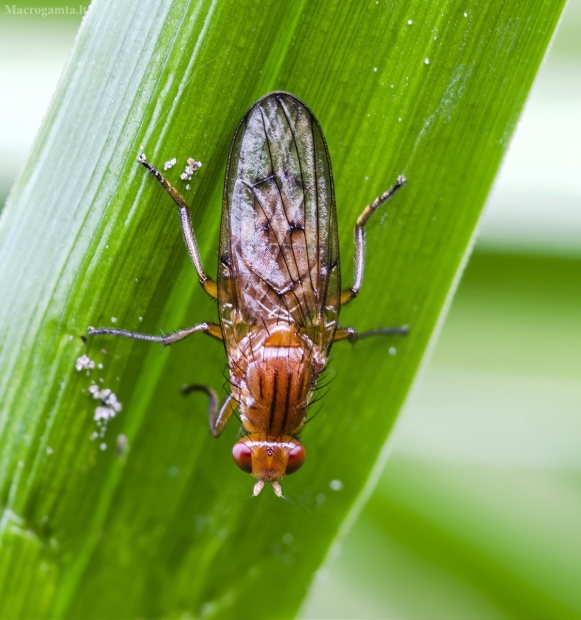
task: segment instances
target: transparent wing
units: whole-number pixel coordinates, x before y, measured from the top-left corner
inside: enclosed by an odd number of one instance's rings
[[[298,329],[308,334],[319,350],[327,350],[332,342],[338,317],[338,292],[340,288],[339,256],[333,182],[328,152],[320,126],[309,109],[299,100],[287,93],[271,93],[257,102],[243,118],[234,137],[227,170],[220,245],[219,302],[223,327],[238,331],[232,335],[239,340],[246,328],[262,324],[266,329],[281,321],[295,324]]]

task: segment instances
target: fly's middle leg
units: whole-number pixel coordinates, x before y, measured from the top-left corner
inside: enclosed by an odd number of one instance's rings
[[[160,336],[156,336],[123,330],[104,328],[96,329],[89,327],[88,336],[105,335],[110,335],[119,336],[132,339],[157,342],[165,346],[167,346],[184,339],[192,334],[200,331],[220,340],[222,340],[222,334],[220,326],[212,323],[202,323],[197,325]]]
[[[383,194],[377,198],[372,204],[366,207],[357,220],[354,232],[355,238],[355,272],[354,283],[352,287],[341,292],[341,305],[345,305],[357,296],[361,287],[364,270],[365,246],[365,239],[364,228],[366,223],[379,207],[391,198],[399,188],[405,184],[407,179],[401,174],[394,185]]]
[[[210,430],[214,437],[219,437],[229,419],[235,410],[238,404],[231,393],[226,399],[221,408],[219,410],[219,401],[216,392],[211,388],[205,385],[194,384],[187,386],[182,386],[182,392],[186,395],[196,391],[204,392],[208,397],[208,414]]]
[[[360,333],[353,327],[340,328],[335,331],[334,341],[347,340],[353,343],[366,338],[383,335],[407,335],[409,332],[409,326],[405,325],[401,327],[388,327],[375,329]]]
[[[217,284],[205,274],[191,220],[190,210],[185,200],[181,195],[163,176],[157,169],[148,162],[144,153],[139,155],[138,161],[148,170],[170,195],[176,204],[179,212],[184,240],[191,260],[197,272],[200,283],[206,292],[215,299],[217,299]]]

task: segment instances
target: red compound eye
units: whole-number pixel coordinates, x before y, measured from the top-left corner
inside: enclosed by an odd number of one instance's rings
[[[238,441],[234,446],[232,452],[233,457],[236,463],[239,468],[247,473],[252,473],[252,452],[248,445],[242,441]]]
[[[305,448],[301,444],[297,444],[289,451],[288,460],[286,471],[287,475],[291,474],[295,472],[303,465],[306,455]]]

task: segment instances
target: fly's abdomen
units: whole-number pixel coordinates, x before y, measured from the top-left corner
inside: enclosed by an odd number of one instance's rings
[[[302,427],[314,383],[324,364],[318,357],[308,355],[308,343],[291,329],[281,328],[270,335],[257,346],[247,349],[242,342],[242,357],[233,368],[233,381],[238,387],[237,399],[239,403],[241,419],[245,430],[250,433],[258,433],[270,438],[276,438],[285,435],[295,436]]]
[[[248,407],[240,406],[241,414],[246,418],[248,423],[244,425],[247,430],[263,434],[267,437],[275,438],[284,435],[296,435],[303,425],[311,390],[311,371],[300,350],[287,347],[276,347],[265,351],[264,359],[249,364],[246,380]]]

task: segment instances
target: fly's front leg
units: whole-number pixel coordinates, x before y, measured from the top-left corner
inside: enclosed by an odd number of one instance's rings
[[[132,339],[157,342],[165,346],[170,345],[176,342],[184,339],[192,334],[200,331],[220,340],[222,340],[222,334],[220,326],[212,323],[203,323],[168,334],[160,336],[156,336],[117,329],[102,328],[96,329],[89,327],[88,336],[107,335],[121,336]]]
[[[204,392],[208,397],[208,415],[211,434],[216,438],[220,435],[229,419],[237,407],[237,402],[230,393],[219,410],[219,400],[215,391],[210,387],[203,385],[194,384],[182,387],[182,392],[186,395],[196,391]]]
[[[355,272],[354,283],[352,287],[341,292],[341,305],[345,305],[357,296],[361,287],[364,270],[365,246],[365,239],[364,228],[366,223],[379,207],[392,197],[397,190],[406,183],[405,177],[400,174],[396,183],[386,192],[380,196],[370,205],[366,207],[357,220],[354,232],[355,238]]]
[[[352,327],[338,328],[335,333],[334,341],[347,340],[353,343],[366,338],[382,335],[389,335],[393,334],[402,335],[407,335],[409,332],[409,326],[405,325],[401,327],[391,327],[381,328],[360,333],[356,329]]]
[[[138,160],[156,179],[170,195],[176,204],[179,212],[184,240],[191,260],[197,272],[201,284],[206,292],[215,299],[217,299],[217,284],[207,276],[204,271],[192,224],[189,208],[181,194],[174,188],[170,184],[157,169],[148,162],[144,153],[139,155]]]

